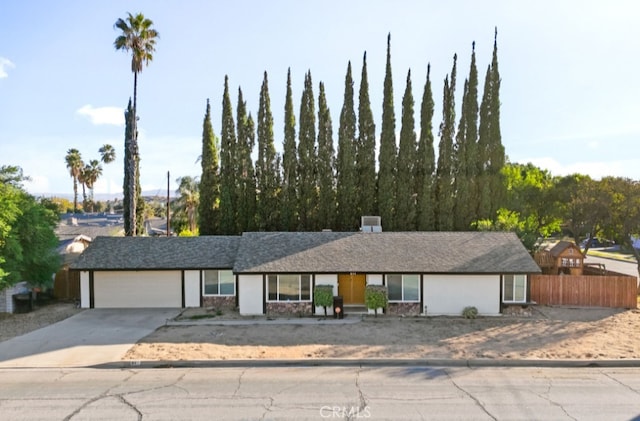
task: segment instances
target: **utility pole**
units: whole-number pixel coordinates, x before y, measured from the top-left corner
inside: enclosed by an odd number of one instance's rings
[[[170,173],[171,172],[167,171],[167,198],[166,211],[167,215],[166,232],[167,237],[171,236],[170,235],[170,183]]]

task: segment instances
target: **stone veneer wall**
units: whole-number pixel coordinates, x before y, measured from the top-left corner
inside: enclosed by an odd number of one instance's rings
[[[286,315],[303,316],[311,316],[313,313],[312,302],[268,302],[266,305],[266,312],[267,316],[282,316]]]
[[[204,307],[211,307],[217,310],[234,310],[237,308],[235,296],[203,296],[202,302]]]
[[[518,316],[529,317],[533,315],[533,309],[530,305],[507,304],[503,304],[503,308],[502,313],[506,316]]]
[[[421,308],[420,303],[389,303],[387,309],[387,314],[390,315],[416,315],[416,316],[421,314]]]

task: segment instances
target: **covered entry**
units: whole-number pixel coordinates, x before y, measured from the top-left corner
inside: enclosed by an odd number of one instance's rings
[[[364,296],[366,281],[366,274],[361,274],[352,273],[348,274],[338,274],[338,295],[342,296],[345,305],[362,305],[365,303]]]

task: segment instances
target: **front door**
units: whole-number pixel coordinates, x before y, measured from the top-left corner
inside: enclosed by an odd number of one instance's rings
[[[364,305],[364,296],[366,281],[366,274],[357,274],[354,273],[350,274],[338,274],[338,295],[342,296],[345,305],[353,304]]]

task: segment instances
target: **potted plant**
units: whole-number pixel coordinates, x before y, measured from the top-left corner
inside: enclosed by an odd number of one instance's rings
[[[365,288],[365,303],[368,309],[373,309],[374,311],[375,317],[377,317],[378,308],[386,308],[388,304],[388,292],[386,286],[378,285],[367,285]]]
[[[324,317],[327,318],[327,307],[332,306],[333,302],[333,285],[316,285],[314,289],[314,306],[320,306],[324,308]]]

